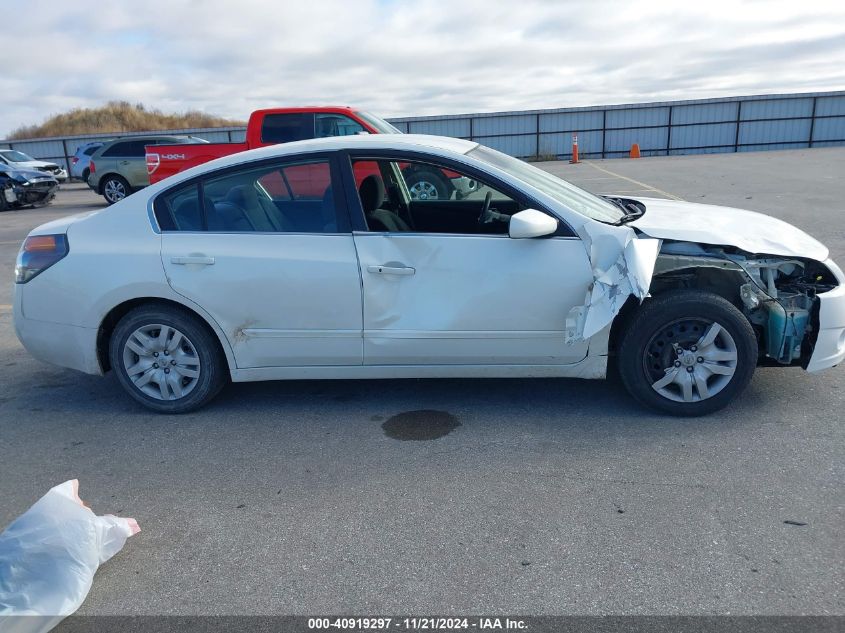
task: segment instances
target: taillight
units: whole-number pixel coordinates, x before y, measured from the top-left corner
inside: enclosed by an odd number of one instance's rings
[[[72,165],[76,165],[78,163],[79,159],[79,158],[75,156],[73,157],[72,158],[72,162],[71,160]]]
[[[53,235],[40,235],[27,237],[20,250],[17,259],[15,269],[15,277],[16,283],[22,284],[27,282],[65,257],[69,251],[67,238],[65,234],[57,234]]]
[[[95,173],[96,169],[96,168],[95,164],[93,160],[90,160],[89,163],[89,173]]]
[[[147,171],[149,175],[153,174],[160,165],[160,155],[157,153],[146,153],[146,165]]]

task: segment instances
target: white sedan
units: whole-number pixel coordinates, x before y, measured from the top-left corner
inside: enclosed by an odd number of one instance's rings
[[[40,171],[48,174],[60,182],[65,182],[68,177],[67,171],[55,163],[36,159],[22,152],[10,149],[0,149],[0,163],[8,165],[13,168],[20,170]]]
[[[204,405],[230,380],[447,377],[603,377],[614,362],[628,391],[643,404],[676,415],[701,415],[723,407],[744,389],[758,364],[799,365],[812,372],[836,365],[845,358],[845,277],[822,244],[788,223],[747,211],[664,200],[597,197],[526,163],[473,142],[430,136],[371,135],[329,138],[283,144],[228,156],[173,176],[103,210],[51,222],[33,230],[22,246],[16,266],[14,317],[19,340],[38,359],[93,374],[115,371],[124,389],[137,401],[159,412],[181,413]],[[478,183],[478,190],[464,199],[414,199],[403,177],[408,167],[451,172]]]

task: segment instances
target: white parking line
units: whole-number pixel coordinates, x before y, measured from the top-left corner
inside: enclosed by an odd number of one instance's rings
[[[682,201],[683,199],[670,193],[636,180],[620,174],[618,174],[588,160],[584,163],[588,164],[598,170],[632,183],[647,190],[659,193],[672,199]]]
[[[4,304],[0,304],[0,312],[7,311],[11,311],[13,306],[11,305]]]

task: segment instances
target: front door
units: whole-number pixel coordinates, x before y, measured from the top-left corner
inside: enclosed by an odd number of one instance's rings
[[[507,236],[508,218],[527,204],[482,183],[468,198],[444,200],[412,200],[404,176],[425,169],[454,174],[432,165],[415,165],[413,161],[388,161],[363,156],[352,161],[352,174],[370,173],[361,183],[360,203],[368,230],[354,233],[363,279],[364,362],[368,365],[470,364],[475,365],[521,364],[549,365],[578,363],[587,355],[587,342],[565,343],[565,318],[572,308],[581,304],[593,277],[586,252],[579,238],[564,235],[537,239],[512,239]]]

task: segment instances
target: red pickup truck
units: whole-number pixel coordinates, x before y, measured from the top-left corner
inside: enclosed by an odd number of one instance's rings
[[[253,112],[248,121],[245,143],[213,143],[198,145],[151,145],[146,148],[146,163],[150,185],[189,168],[230,154],[275,144],[315,138],[366,133],[375,134],[401,133],[398,129],[377,116],[348,107],[300,107],[264,109]],[[478,188],[477,182],[446,170],[418,168],[403,172],[411,197],[415,199],[449,199],[454,195],[459,200]],[[355,176],[358,183],[370,173],[362,168],[356,170]]]

